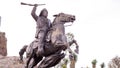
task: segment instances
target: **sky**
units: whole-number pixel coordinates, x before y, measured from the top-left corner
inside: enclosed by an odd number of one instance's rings
[[[79,45],[79,51],[78,60],[76,66],[76,68],[85,67],[87,66],[91,68],[91,62],[93,59],[97,59],[98,63],[97,64],[98,67],[96,68],[100,68],[100,64],[104,61],[107,67],[107,64],[112,58],[116,56],[120,56],[120,0],[10,0],[0,0],[0,16],[2,17],[1,22],[0,31],[6,32],[7,41],[8,55],[8,56],[12,56],[17,55],[18,57],[18,53],[21,47],[26,44],[30,44],[34,39],[36,27],[36,24],[34,20],[30,15],[32,8],[33,7],[20,5],[20,2],[31,3],[42,3],[47,4],[43,6],[39,6],[36,13],[39,14],[42,8],[47,8],[49,13],[48,16],[48,17],[52,22],[54,18],[53,15],[62,12],[69,14],[72,14],[76,16],[76,20],[73,24],[72,26],[66,27],[66,33],[69,32],[73,33]]]

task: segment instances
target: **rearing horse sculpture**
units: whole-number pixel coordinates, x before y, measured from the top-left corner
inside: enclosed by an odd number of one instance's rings
[[[48,68],[54,66],[59,63],[62,58],[64,58],[65,54],[60,52],[63,50],[66,50],[68,48],[70,51],[69,44],[68,45],[67,41],[65,34],[65,31],[64,24],[68,22],[74,22],[75,18],[75,16],[73,15],[66,14],[62,13],[58,13],[60,14],[54,15],[55,18],[52,24],[51,37],[51,42],[45,42],[44,49],[44,55],[42,56],[37,56],[37,52],[36,54],[37,48],[34,48],[35,44],[36,46],[37,40],[34,40],[31,44],[31,45],[27,47],[26,52],[28,60],[27,58],[27,60],[26,67],[24,68],[30,68],[28,67],[32,68],[36,65],[41,61],[41,62],[38,67],[39,68]],[[29,62],[30,62],[33,57],[32,65],[31,63],[29,66]],[[42,60],[42,59],[44,56],[45,58]]]

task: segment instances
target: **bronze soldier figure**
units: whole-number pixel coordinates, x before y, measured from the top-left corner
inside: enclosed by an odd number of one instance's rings
[[[51,24],[50,20],[47,18],[48,14],[47,8],[46,10],[45,8],[41,11],[39,16],[37,16],[35,12],[36,12],[36,7],[37,9],[38,4],[35,4],[31,13],[32,16],[36,22],[37,26],[36,27],[36,31],[35,38],[39,41],[38,44],[38,48],[37,55],[40,56],[38,55],[43,55],[44,51],[43,46],[44,46],[45,36],[46,36]]]

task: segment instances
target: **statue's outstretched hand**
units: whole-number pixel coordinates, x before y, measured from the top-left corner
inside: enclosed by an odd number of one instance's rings
[[[42,5],[46,5],[44,4],[32,4],[21,2],[21,5],[25,5],[32,6],[37,6],[35,7]]]
[[[37,7],[38,5],[39,4],[35,4],[33,5]]]

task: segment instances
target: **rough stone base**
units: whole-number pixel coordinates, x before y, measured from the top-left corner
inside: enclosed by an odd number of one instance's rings
[[[5,36],[5,32],[0,32],[0,55],[7,56],[7,38]]]

